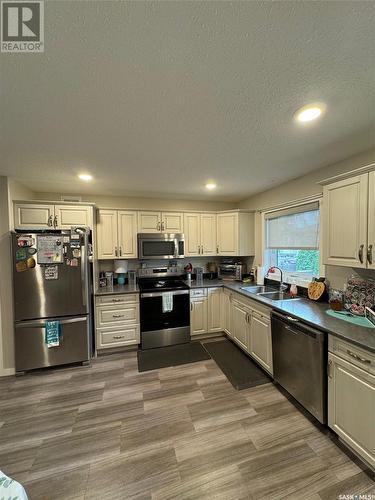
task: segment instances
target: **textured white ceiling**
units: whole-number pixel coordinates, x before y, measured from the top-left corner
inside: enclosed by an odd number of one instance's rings
[[[349,1],[177,2],[45,1],[45,54],[1,54],[1,97],[0,101],[1,139],[0,174],[15,176],[37,191],[86,192],[119,195],[124,194],[238,200],[309,171],[374,146],[374,109],[375,67],[374,2]],[[297,126],[292,117],[295,110],[306,103],[318,100],[327,103],[327,113],[319,122],[308,126]],[[96,179],[89,185],[76,180],[76,174],[88,170]],[[208,180],[215,180],[219,187],[214,193],[207,194],[202,186]]]

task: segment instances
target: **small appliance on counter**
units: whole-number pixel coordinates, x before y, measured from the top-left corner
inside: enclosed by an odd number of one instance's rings
[[[243,277],[246,272],[246,265],[240,262],[238,262],[234,259],[225,259],[218,265],[218,278],[224,280],[231,280],[242,281]]]
[[[114,272],[116,276],[117,274],[117,281],[118,285],[124,285],[125,283],[125,275],[128,271],[128,262],[125,260],[116,260],[114,263]]]
[[[207,270],[209,274],[209,278],[207,279],[213,280],[211,279],[215,279],[214,278],[217,273],[217,266],[216,262],[208,262],[207,265]]]
[[[202,267],[196,267],[195,269],[196,281],[196,285],[199,286],[203,286],[204,271]]]

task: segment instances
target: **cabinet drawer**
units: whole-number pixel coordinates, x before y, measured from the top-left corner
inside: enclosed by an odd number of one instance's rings
[[[128,324],[135,323],[139,323],[139,304],[130,304],[122,307],[101,307],[97,308],[97,326],[100,327],[110,326],[111,324],[118,323],[123,323]]]
[[[131,303],[137,303],[139,300],[139,295],[137,294],[122,294],[120,295],[96,296],[96,301],[97,305],[117,305]]]
[[[370,352],[355,345],[349,342],[346,342],[331,335],[329,335],[329,351],[344,359],[348,361],[354,365],[374,375],[375,375],[375,354],[371,353]]]
[[[198,297],[207,296],[207,288],[203,288],[199,289],[191,289],[190,292],[190,296],[193,297]]]
[[[98,329],[98,348],[105,348],[128,345],[134,345],[140,343],[140,332],[139,325],[135,325],[131,326],[125,326],[121,328],[113,329]]]

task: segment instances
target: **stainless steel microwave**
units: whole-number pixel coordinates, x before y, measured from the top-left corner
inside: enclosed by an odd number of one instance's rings
[[[151,259],[155,260],[162,259],[171,259],[184,258],[184,234],[180,233],[138,233],[138,259]]]

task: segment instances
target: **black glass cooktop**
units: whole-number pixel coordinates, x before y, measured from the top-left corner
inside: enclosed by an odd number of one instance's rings
[[[176,278],[171,279],[157,278],[158,279],[152,278],[139,278],[139,287],[142,292],[149,291],[149,292],[156,291],[166,291],[184,289],[190,288],[184,283],[182,279],[174,279]]]

